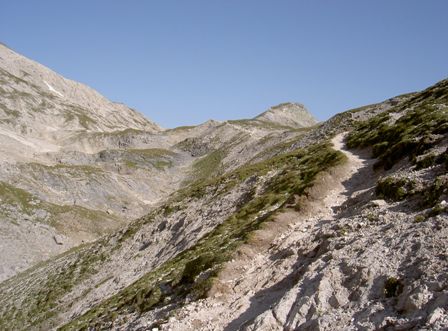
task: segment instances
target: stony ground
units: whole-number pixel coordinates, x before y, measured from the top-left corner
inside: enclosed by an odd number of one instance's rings
[[[420,223],[415,223],[413,214],[406,211],[408,207],[398,204],[389,204],[383,200],[374,200],[374,187],[379,174],[372,170],[373,159],[368,159],[363,151],[349,151],[343,145],[341,134],[333,139],[334,147],[344,152],[349,160],[345,165],[323,176],[310,193],[311,197],[303,211],[288,210],[277,216],[275,222],[260,230],[250,243],[242,247],[235,256],[234,260],[226,265],[207,299],[188,304],[174,314],[161,329],[166,330],[368,330],[376,329],[395,330],[423,329],[428,330],[441,330],[448,326],[448,279],[447,275],[448,267],[446,215],[434,217]]]

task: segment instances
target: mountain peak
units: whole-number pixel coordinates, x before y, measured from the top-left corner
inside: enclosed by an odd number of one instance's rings
[[[294,127],[309,127],[317,124],[317,120],[313,116],[306,108],[303,104],[298,103],[286,102],[272,107],[266,111],[259,115],[253,119],[266,122],[271,122],[282,125]]]

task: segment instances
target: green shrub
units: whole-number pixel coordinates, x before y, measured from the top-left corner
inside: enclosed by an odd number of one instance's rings
[[[417,161],[415,161],[415,165],[417,170],[424,169],[435,165],[436,163],[437,158],[435,154],[431,153],[422,158]]]
[[[426,217],[424,215],[420,214],[418,215],[416,215],[414,219],[415,224],[416,223],[420,223],[426,220]]]
[[[158,286],[153,288],[143,288],[138,291],[134,299],[134,305],[136,309],[139,313],[143,313],[148,311],[155,305],[160,302],[163,298],[162,291]]]
[[[443,213],[445,213],[448,211],[448,207],[447,205],[437,204],[430,210],[429,214],[428,212],[428,217],[433,217]]]
[[[398,201],[402,200],[406,197],[414,193],[413,189],[415,185],[413,181],[403,178],[398,178],[388,177],[378,181],[375,192],[378,197],[393,201]]]
[[[212,267],[215,261],[215,256],[211,253],[204,253],[198,257],[186,263],[180,282],[183,283],[194,283],[196,278],[201,272],[206,270]]]
[[[447,147],[444,152],[437,157],[436,163],[440,164],[444,164],[445,168],[445,170],[448,170],[448,147]]]
[[[439,200],[442,195],[443,194],[448,192],[448,176],[444,175],[441,175],[436,178],[431,186],[426,190],[425,195],[425,205],[428,206],[434,206]]]

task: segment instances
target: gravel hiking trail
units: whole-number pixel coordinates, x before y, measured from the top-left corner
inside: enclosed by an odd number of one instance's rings
[[[351,211],[347,201],[353,199],[372,188],[375,177],[371,166],[374,161],[361,151],[350,151],[345,148],[344,139],[346,132],[332,138],[334,149],[343,152],[348,159],[344,164],[336,167],[321,175],[308,193],[308,198],[302,202],[304,206],[298,211],[289,208],[277,214],[273,222],[267,222],[263,228],[257,231],[248,243],[240,246],[233,259],[224,266],[207,299],[197,301],[186,305],[170,318],[168,324],[164,326],[164,330],[240,330],[257,316],[269,310],[296,282],[298,275],[294,271],[298,261],[297,249],[310,249],[313,245],[311,235],[324,223],[335,221],[339,213]]]

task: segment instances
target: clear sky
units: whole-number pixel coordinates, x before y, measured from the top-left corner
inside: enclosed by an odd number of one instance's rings
[[[51,68],[66,77],[88,84],[112,100],[126,103],[165,127],[196,124],[211,118],[219,120],[252,117],[273,105],[287,101],[302,102],[320,121],[347,109],[383,100],[398,94],[422,89],[448,76],[448,0],[341,0],[337,1],[311,0],[305,1],[295,0],[145,0],[80,0],[72,1],[50,0],[0,0],[0,40],[15,50]]]

